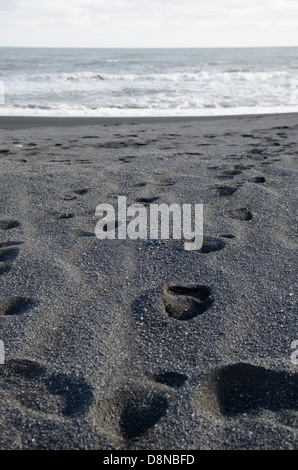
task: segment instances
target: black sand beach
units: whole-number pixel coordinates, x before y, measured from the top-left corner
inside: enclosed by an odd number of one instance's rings
[[[0,159],[1,175],[0,198],[0,338],[5,348],[5,362],[0,365],[1,449],[206,450],[262,449],[266,450],[297,449],[298,380],[291,344],[298,339],[296,302],[297,284],[297,114],[266,115],[202,118],[0,118]],[[118,196],[126,196],[128,204],[204,204],[204,244],[200,251],[185,251],[184,240],[99,240],[95,235],[95,208],[104,202],[116,206]]]

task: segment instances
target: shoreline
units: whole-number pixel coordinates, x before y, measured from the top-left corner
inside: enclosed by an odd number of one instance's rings
[[[68,127],[106,125],[113,125],[121,123],[131,125],[136,123],[140,124],[173,123],[202,122],[231,121],[249,119],[270,119],[274,118],[281,119],[298,119],[298,113],[278,113],[274,114],[269,113],[267,114],[250,114],[207,116],[167,116],[121,117],[57,117],[35,116],[0,116],[0,130],[27,129],[41,127]]]

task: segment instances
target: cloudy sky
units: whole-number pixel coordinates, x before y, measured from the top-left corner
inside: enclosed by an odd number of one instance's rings
[[[0,0],[0,46],[87,47],[238,47],[261,46],[298,46],[298,0],[292,0]]]

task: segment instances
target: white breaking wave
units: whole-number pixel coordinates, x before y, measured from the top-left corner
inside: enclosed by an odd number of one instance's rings
[[[3,50],[0,65],[0,81],[3,85],[4,97],[0,104],[0,115],[75,116],[196,116],[298,112],[298,56],[296,47],[258,50],[167,50],[123,50],[113,51],[114,58],[108,57],[108,51],[102,50],[85,51],[83,57],[79,51],[68,49],[67,60],[60,56],[60,50],[14,50],[15,60],[11,58],[11,50]]]
[[[1,116],[33,116],[66,117],[134,117],[175,116],[179,117],[212,116],[246,115],[263,114],[298,113],[298,106],[262,107],[250,107],[222,108],[218,107],[214,108],[198,108],[188,109],[176,108],[172,109],[166,108],[161,108],[157,109],[151,108],[111,108],[111,107],[92,109],[85,107],[65,106],[26,107],[10,109],[6,107],[1,107]]]

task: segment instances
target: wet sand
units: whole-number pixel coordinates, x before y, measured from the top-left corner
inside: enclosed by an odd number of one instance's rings
[[[0,284],[0,338],[5,348],[5,361],[0,367],[0,449],[99,449],[108,450],[297,449],[298,380],[291,344],[298,339],[296,302],[297,282],[297,150],[298,118],[295,114],[208,118],[63,119],[57,118],[0,118]],[[186,251],[183,239],[99,240],[95,235],[95,208],[104,202],[116,206],[118,196],[126,196],[128,204],[204,204],[204,241],[201,250]]]

